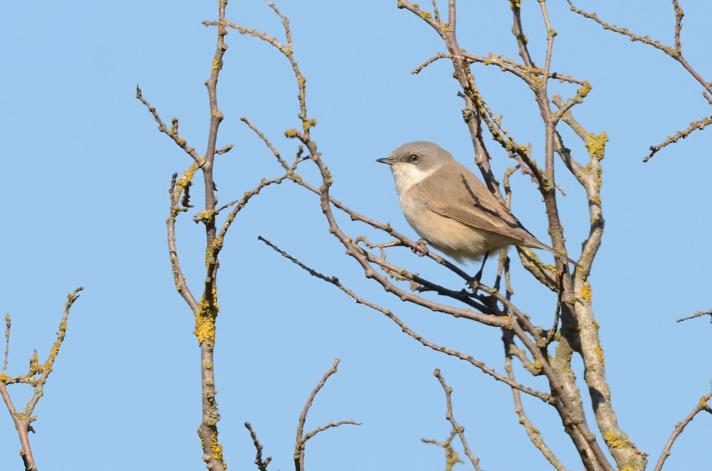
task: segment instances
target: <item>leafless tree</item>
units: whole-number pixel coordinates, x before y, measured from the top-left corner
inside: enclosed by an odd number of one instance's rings
[[[218,103],[218,84],[227,47],[226,38],[231,23],[226,21],[226,12],[229,0],[218,0],[218,21],[205,21],[204,26],[214,26],[216,30],[216,45],[206,85],[210,110],[206,150],[201,153],[180,134],[179,119],[173,118],[168,126],[155,107],[145,98],[141,89],[137,87],[136,98],[144,105],[158,125],[159,131],[169,137],[192,161],[183,174],[173,173],[169,188],[169,212],[166,220],[168,251],[175,287],[194,317],[195,323],[194,333],[200,350],[202,405],[202,419],[198,429],[204,460],[209,471],[223,471],[227,468],[218,428],[220,417],[217,400],[214,352],[216,337],[216,322],[219,311],[218,286],[219,257],[229,230],[244,207],[265,188],[279,184],[288,179],[298,179],[296,169],[305,159],[300,150],[289,165],[275,150],[275,155],[282,169],[281,175],[271,178],[263,178],[239,198],[218,205],[215,171],[216,159],[234,148],[232,144],[218,146],[219,130],[224,117]],[[205,255],[205,273],[198,298],[194,294],[182,268],[176,242],[176,219],[191,208],[191,188],[197,172],[201,175],[203,191],[201,208],[193,217],[193,221],[204,226],[205,242],[202,251]],[[306,417],[316,396],[329,378],[337,372],[337,359],[312,392],[299,418],[294,453],[295,469],[303,471],[306,442],[323,431],[346,424],[359,425],[353,420],[331,422],[305,434],[304,429]],[[247,422],[245,426],[250,433],[257,452],[255,463],[260,470],[267,470],[270,459],[262,459],[262,447],[251,424]],[[287,19],[275,7],[271,5],[272,9],[282,19],[288,37],[290,33]],[[241,34],[256,35],[256,30],[235,27]],[[246,118],[241,118],[245,123],[259,133]],[[291,54],[287,47],[283,47],[282,53]]]
[[[25,471],[36,471],[38,467],[32,451],[29,433],[34,431],[32,424],[36,419],[33,411],[44,393],[44,387],[54,368],[54,364],[58,355],[66,335],[68,318],[72,306],[77,299],[82,288],[78,288],[68,294],[63,312],[54,341],[44,361],[40,363],[38,351],[34,351],[29,363],[28,372],[14,376],[8,374],[8,361],[10,345],[12,321],[9,313],[5,317],[5,345],[2,370],[0,374],[0,394],[17,432],[21,447],[20,452]],[[33,391],[30,398],[21,410],[17,408],[8,390],[8,386],[22,384],[32,387]]]
[[[702,89],[701,95],[708,104],[712,106],[712,81],[707,81],[698,71],[697,67],[689,62],[683,49],[681,37],[683,29],[683,20],[685,13],[678,0],[671,0],[674,16],[673,45],[667,45],[659,40],[637,34],[628,28],[605,21],[596,13],[584,10],[576,6],[572,0],[567,0],[570,10],[579,15],[598,24],[605,29],[630,40],[650,46],[676,61]],[[670,453],[673,445],[688,424],[701,412],[712,413],[709,403],[712,392],[702,396],[687,416],[681,422],[676,425],[665,444],[655,465],[654,471],[661,471]],[[666,147],[688,137],[693,132],[703,130],[712,123],[712,115],[691,121],[687,127],[672,134],[659,143],[649,147],[649,152],[642,161],[647,163],[657,153]],[[693,319],[712,315],[712,311],[704,310],[677,320],[678,323]]]
[[[712,105],[712,82],[705,79],[698,71],[698,67],[690,63],[686,57],[682,45],[681,37],[683,29],[683,21],[685,13],[678,0],[672,0],[672,5],[674,17],[673,45],[668,45],[661,41],[650,37],[637,34],[626,27],[614,24],[603,20],[597,13],[584,10],[576,6],[572,0],[567,0],[571,11],[596,23],[606,30],[613,32],[632,41],[641,43],[654,48],[677,62],[702,89],[701,95],[708,104]],[[687,127],[674,133],[661,142],[649,147],[649,152],[643,161],[647,162],[657,153],[665,147],[687,137],[695,131],[700,131],[712,124],[712,115],[691,121]]]
[[[312,133],[316,120],[308,111],[306,80],[294,55],[294,49],[288,21],[274,8],[285,26],[285,40],[229,22],[223,23],[229,28],[267,42],[289,61],[297,84],[299,125],[284,133],[299,143],[294,155],[313,162],[321,178],[313,183],[294,172],[287,178],[317,197],[329,230],[367,277],[401,301],[430,310],[434,314],[464,319],[495,329],[502,337],[506,371],[500,372],[471,355],[434,342],[411,328],[391,310],[353,291],[336,277],[321,273],[263,236],[260,240],[311,275],[335,286],[352,299],[386,316],[400,327],[402,331],[426,347],[464,361],[511,388],[515,411],[531,442],[557,471],[567,469],[524,410],[521,394],[538,399],[556,412],[585,469],[643,471],[649,458],[620,427],[606,376],[605,359],[599,336],[600,327],[592,307],[592,287],[588,279],[601,243],[604,221],[600,190],[603,183],[602,163],[608,138],[605,132],[593,132],[573,116],[573,109],[585,101],[592,87],[588,81],[551,69],[557,35],[545,0],[538,0],[541,21],[546,37],[544,58],[537,60],[530,51],[519,0],[510,1],[513,39],[518,47],[519,59],[494,54],[476,55],[459,46],[456,0],[447,0],[447,12],[442,15],[435,0],[428,9],[407,0],[398,0],[397,6],[418,18],[440,38],[445,50],[426,60],[412,72],[417,74],[438,60],[450,61],[463,103],[462,115],[470,133],[476,165],[491,192],[507,204],[511,202],[510,176],[517,171],[528,175],[543,199],[551,245],[557,253],[568,257],[564,222],[589,225],[588,235],[581,242],[581,253],[572,271],[560,257],[554,266],[543,262],[530,250],[517,248],[521,263],[537,281],[551,290],[556,302],[549,324],[537,326],[523,305],[514,302],[509,273],[510,258],[501,252],[497,277],[491,287],[474,281],[467,272],[386,224],[355,210],[330,193],[334,178]],[[543,149],[537,150],[511,135],[478,88],[475,72],[476,66],[493,66],[518,78],[531,93],[544,128]],[[576,221],[564,221],[558,208],[555,162],[558,158],[587,195]],[[387,251],[402,247],[433,262],[433,269],[447,269],[468,285],[466,289],[436,283],[428,276],[388,260]],[[654,46],[674,58],[703,85],[705,98],[709,100],[709,86],[683,57],[679,38],[683,13],[675,0],[675,45],[672,49],[619,28],[617,32]],[[683,423],[677,425],[655,468],[660,470],[673,442],[697,413],[709,410],[709,394],[703,397]],[[363,233],[353,233],[338,222],[336,213],[342,213],[388,240],[373,241]],[[515,362],[533,376],[544,376],[548,390],[535,389],[513,375]],[[660,149],[709,124],[705,118],[653,147],[648,159]],[[448,417],[455,433],[445,441],[429,440],[445,449],[452,467],[451,444],[460,427],[452,418],[449,390],[442,379],[448,400]],[[243,119],[281,164],[283,153],[252,122]],[[513,162],[500,178],[494,172],[490,162],[503,153]],[[574,88],[567,98],[550,94],[552,80]],[[586,418],[581,387],[589,392],[594,421]],[[575,379],[573,361],[578,356],[583,363],[583,383]],[[561,127],[569,127],[581,144],[565,143]],[[439,303],[426,293],[434,293],[447,300]],[[585,156],[573,149],[585,149]],[[470,460],[476,470],[479,461]]]
[[[529,249],[517,248],[519,261],[536,280],[551,291],[555,305],[545,325],[538,325],[524,304],[515,300],[509,269],[512,262],[506,252],[500,253],[496,280],[490,285],[475,281],[468,272],[384,223],[356,210],[330,193],[334,178],[313,134],[317,121],[309,111],[307,82],[296,57],[289,19],[273,4],[269,5],[284,29],[278,36],[229,21],[226,12],[228,0],[219,0],[217,20],[204,22],[216,30],[216,44],[206,82],[210,110],[206,149],[199,151],[182,135],[177,117],[167,122],[137,86],[136,98],[145,106],[159,127],[191,161],[187,169],[171,176],[166,228],[168,251],[175,287],[194,318],[194,332],[200,353],[201,417],[198,433],[207,470],[224,471],[227,466],[220,440],[214,351],[217,335],[219,258],[227,235],[243,208],[266,188],[290,181],[317,198],[327,229],[364,274],[392,297],[440,316],[464,319],[485,327],[502,338],[505,371],[498,371],[473,355],[433,341],[409,326],[392,310],[351,289],[338,278],[315,269],[265,237],[258,237],[266,246],[311,275],[336,287],[351,299],[385,316],[407,335],[427,348],[463,361],[509,387],[515,413],[532,443],[556,471],[569,469],[524,410],[523,394],[555,410],[586,471],[643,471],[649,460],[619,425],[609,387],[589,279],[604,230],[601,190],[607,133],[593,132],[573,116],[574,108],[584,102],[592,88],[586,80],[551,69],[556,40],[555,26],[551,23],[546,0],[538,0],[541,22],[546,37],[544,58],[534,59],[523,26],[520,0],[510,0],[512,39],[518,47],[519,59],[497,54],[479,55],[468,52],[459,45],[456,0],[447,0],[447,10],[441,13],[435,0],[428,9],[407,0],[397,0],[397,7],[413,15],[442,40],[443,51],[424,61],[412,72],[417,75],[438,60],[450,63],[462,102],[462,117],[469,131],[475,164],[490,191],[509,206],[513,195],[509,179],[517,172],[527,175],[542,198],[551,246],[562,256],[551,266]],[[219,205],[216,193],[216,163],[233,148],[218,142],[223,118],[218,99],[218,83],[228,45],[226,40],[229,30],[266,42],[287,60],[294,77],[297,93],[298,124],[284,133],[296,144],[288,153],[277,148],[266,134],[246,116],[240,119],[268,149],[281,169],[276,176],[261,179],[236,199]],[[6,317],[4,362],[0,380],[0,394],[18,432],[25,470],[37,470],[29,442],[33,413],[63,341],[70,311],[80,289],[69,294],[55,341],[43,364],[35,351],[27,373],[14,376],[7,374],[11,319]],[[495,67],[519,80],[530,91],[544,129],[539,150],[509,132],[477,85],[476,67]],[[193,207],[191,189],[196,175],[202,176],[200,206],[192,220],[202,225],[204,235],[205,273],[195,289],[185,275],[177,248],[176,220]],[[568,1],[572,11],[613,32],[651,46],[678,62],[703,89],[703,98],[712,105],[712,86],[684,56],[681,41],[683,10],[677,0],[672,0],[675,21],[673,46],[607,22]],[[462,461],[453,446],[458,440],[470,467],[478,471],[481,465],[453,411],[452,390],[439,370],[434,373],[445,394],[446,419],[452,428],[446,440],[423,439],[444,449],[448,470]],[[307,416],[318,394],[337,370],[337,359],[312,390],[298,419],[293,455],[295,471],[305,471],[305,444],[319,433],[343,425],[358,425],[354,420],[331,421],[305,433]],[[555,165],[559,159],[587,196],[575,221],[565,221],[559,211]],[[673,429],[653,469],[662,470],[676,440],[700,412],[712,413],[710,392],[698,400],[688,415]],[[577,264],[571,269],[564,261],[569,254],[564,231],[567,224],[588,225]],[[392,262],[387,253],[403,248],[429,261],[432,274],[415,273],[412,268]],[[712,117],[705,116],[650,148],[646,161],[667,146],[712,124]],[[7,390],[13,383],[31,385],[34,393],[22,411],[17,409]],[[251,423],[245,423],[255,448],[255,467],[266,471],[271,463]],[[432,280],[436,270],[454,274],[459,284],[445,285]],[[507,157],[512,163],[500,176],[493,171],[492,160]],[[302,165],[313,165],[320,177],[310,182],[299,173]],[[364,228],[354,232],[339,222],[336,214],[344,214]],[[550,93],[552,81],[571,88],[566,98]],[[593,420],[587,419],[582,388],[589,391]],[[568,127],[580,142],[565,143],[561,128]],[[583,380],[576,380],[574,359],[583,361]],[[533,376],[546,379],[546,390],[530,386]],[[711,311],[701,311],[679,321],[709,316]],[[515,377],[516,367],[522,367],[531,377]]]

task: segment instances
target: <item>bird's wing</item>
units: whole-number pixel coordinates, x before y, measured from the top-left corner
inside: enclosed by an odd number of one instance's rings
[[[458,222],[474,229],[488,231],[513,240],[514,243],[539,248],[549,248],[529,233],[505,205],[500,202],[482,183],[463,166],[457,165],[440,172],[436,172],[430,177],[429,188],[448,188],[443,193],[448,195],[447,199],[439,196],[439,191],[432,192],[428,195],[421,193],[425,198],[427,207],[435,213]]]
[[[443,216],[458,222],[474,229],[490,232],[513,240],[513,242],[519,242],[524,245],[528,245],[536,247],[540,247],[538,241],[529,235],[527,231],[520,227],[512,227],[500,220],[495,222],[490,218],[485,217],[480,213],[470,210],[452,206],[440,206],[430,203],[426,203],[427,208],[439,215]]]

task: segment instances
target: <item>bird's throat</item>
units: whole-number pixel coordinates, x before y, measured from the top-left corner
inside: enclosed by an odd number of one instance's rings
[[[418,184],[431,175],[432,175],[437,168],[425,170],[420,169],[416,166],[408,163],[396,163],[391,166],[397,191],[399,195],[403,195],[414,185]]]

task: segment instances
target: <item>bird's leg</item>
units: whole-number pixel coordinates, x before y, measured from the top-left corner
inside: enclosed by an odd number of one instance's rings
[[[469,284],[472,288],[475,294],[479,288],[481,279],[485,265],[489,255],[489,252],[486,252],[483,257],[483,259],[479,270],[469,282]]]
[[[415,246],[416,246],[413,250],[413,252],[417,255],[421,257],[426,255],[428,253],[427,242],[425,239],[422,238],[415,242]]]

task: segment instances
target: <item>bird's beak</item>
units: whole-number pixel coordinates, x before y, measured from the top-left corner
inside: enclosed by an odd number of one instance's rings
[[[393,161],[390,156],[385,158],[381,158],[376,160],[376,162],[382,163],[388,165],[392,165]]]

